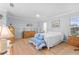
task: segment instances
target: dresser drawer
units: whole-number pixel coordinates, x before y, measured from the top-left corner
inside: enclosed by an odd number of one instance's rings
[[[23,34],[23,38],[27,38],[34,37],[35,33],[34,31],[29,31],[25,32],[24,30]]]
[[[79,37],[69,36],[68,40],[68,44],[75,46],[79,46]]]

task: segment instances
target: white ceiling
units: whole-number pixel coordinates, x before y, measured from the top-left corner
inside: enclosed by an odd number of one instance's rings
[[[40,18],[46,18],[47,16],[47,18],[59,15],[71,13],[69,12],[75,12],[79,10],[79,4],[75,3],[76,4],[73,4],[69,3],[71,4],[65,3],[14,3],[14,7],[11,7],[9,11],[11,13],[16,16],[25,17],[35,18],[37,13],[38,14],[40,15]]]
[[[0,3],[0,14],[2,14],[6,12],[9,8],[9,4],[7,3]]]

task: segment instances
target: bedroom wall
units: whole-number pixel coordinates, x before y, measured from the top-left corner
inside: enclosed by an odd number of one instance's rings
[[[6,25],[6,20],[7,10],[9,10],[9,4],[7,3],[0,3],[0,13],[3,17],[0,21],[0,25]]]
[[[76,13],[66,14],[68,15],[63,15],[56,17],[50,19],[50,21],[47,21],[48,25],[47,31],[59,31],[64,33],[67,39],[68,35],[70,35],[70,22],[72,17],[79,17],[79,12],[74,12]],[[55,19],[59,19],[60,21],[60,26],[55,28],[51,26],[52,19],[53,21]]]
[[[72,17],[76,17],[79,16],[79,12],[73,12],[75,13],[67,14],[63,15],[54,17],[52,18],[48,18],[48,21],[47,19],[43,21],[39,19],[37,22],[37,19],[29,18],[16,18],[9,16],[8,19],[7,23],[8,21],[7,25],[8,24],[12,23],[15,28],[16,32],[15,31],[16,37],[17,38],[21,38],[22,37],[22,33],[23,29],[27,23],[32,23],[35,27],[39,28],[39,31],[42,31],[43,29],[43,22],[47,22],[47,31],[59,31],[64,33],[67,38],[70,33],[70,21]],[[52,27],[51,24],[52,20],[56,20],[54,19],[59,19],[60,21],[60,26],[56,28]]]
[[[63,32],[67,37],[69,33],[69,29],[70,19],[67,15],[67,17],[65,16],[61,16],[63,17],[57,17],[58,20],[60,20],[60,24],[59,27],[52,27],[51,23],[52,25],[51,21],[52,23],[52,19],[53,20],[56,18],[52,18],[49,22],[48,20],[48,27],[47,31],[56,31]]]
[[[33,24],[33,27],[36,28],[36,32],[38,29],[39,32],[43,30],[40,29],[44,28],[40,25],[42,25],[42,21],[39,20],[38,22],[36,19],[27,18],[23,18],[19,17],[18,19],[18,17],[14,17],[9,15],[7,18],[8,20],[7,21],[7,25],[12,24],[13,24],[13,25],[15,28],[15,34],[16,38],[22,38],[22,33],[24,29],[26,26],[26,24]]]
[[[7,15],[5,11],[0,11],[0,14],[3,16],[1,20],[0,18],[0,25],[1,25],[5,26],[6,24],[6,19],[7,21],[6,16]]]

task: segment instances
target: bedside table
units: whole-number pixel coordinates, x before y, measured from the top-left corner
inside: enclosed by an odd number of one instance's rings
[[[79,47],[79,37],[73,36],[69,36],[68,39],[68,44],[78,47]],[[79,49],[74,49],[74,51],[79,51]]]
[[[79,47],[79,37],[73,36],[69,36],[68,39],[68,44]]]

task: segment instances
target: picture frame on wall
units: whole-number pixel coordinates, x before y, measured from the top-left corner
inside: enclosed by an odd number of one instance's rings
[[[59,27],[60,25],[60,20],[58,18],[57,20],[53,20],[52,23],[52,27]]]

